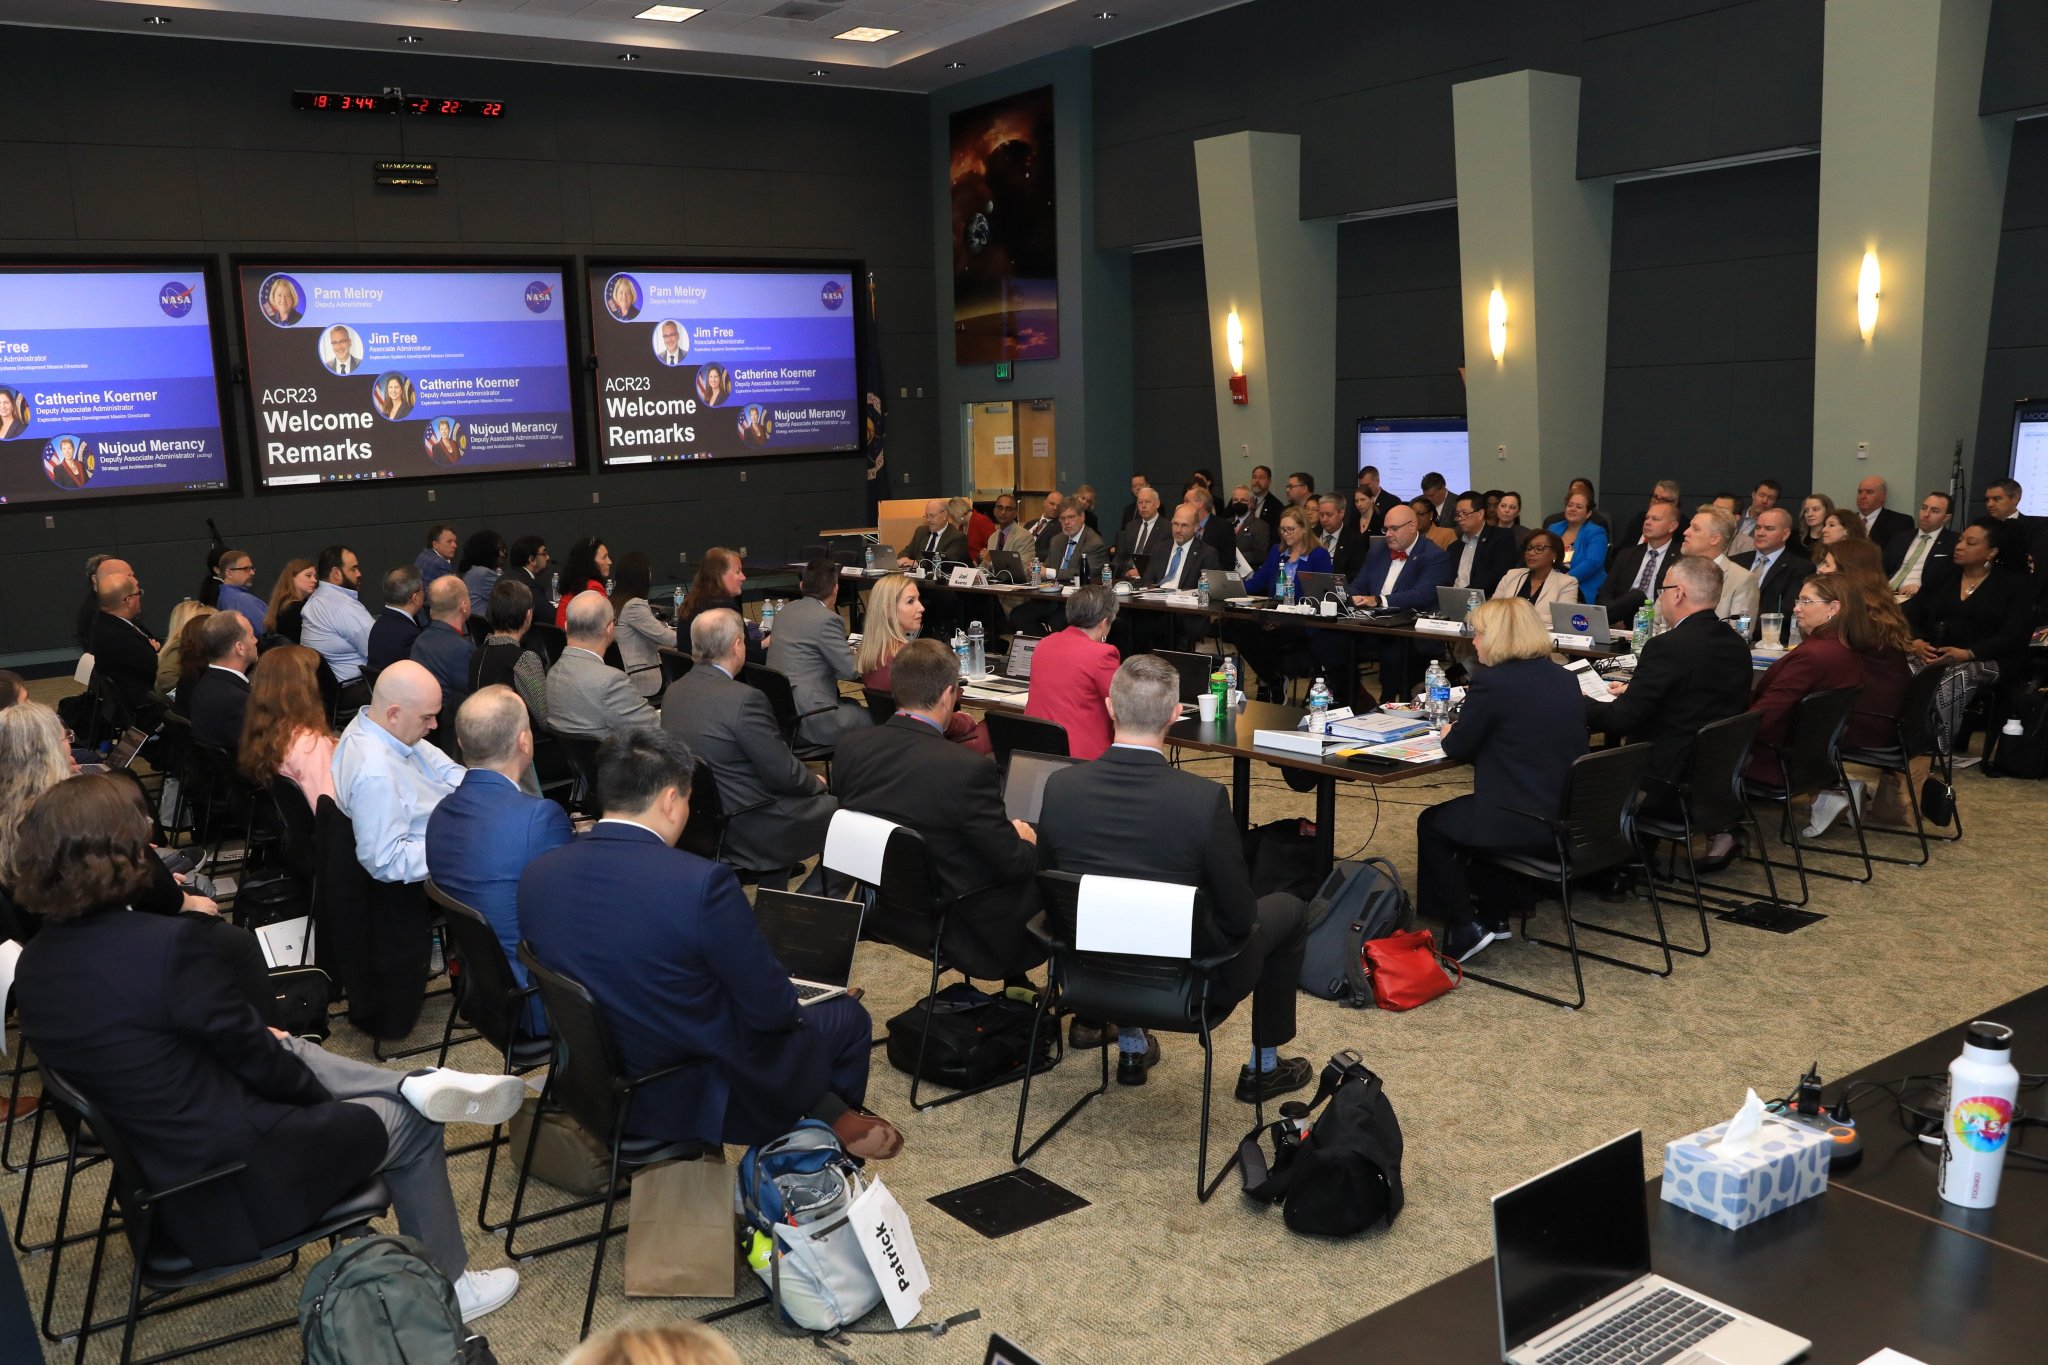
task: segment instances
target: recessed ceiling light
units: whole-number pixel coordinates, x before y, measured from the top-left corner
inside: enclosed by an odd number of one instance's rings
[[[655,4],[633,16],[638,19],[661,22],[681,23],[698,15],[703,12],[702,8],[665,4]]]
[[[953,61],[946,64],[946,69],[952,70],[963,69],[966,63],[958,61]]]
[[[397,39],[399,43],[405,45],[416,45],[421,43],[423,39],[416,35],[408,34]]]
[[[151,15],[144,20],[145,24],[151,26],[168,26],[173,22],[169,17],[161,15]]]
[[[635,62],[640,59],[638,54],[633,52],[623,52],[617,55],[617,61],[628,63]]]
[[[1115,11],[1104,11],[1098,12],[1093,16],[1099,20],[1111,20],[1118,17]]]
[[[821,77],[830,75],[829,70],[824,68],[813,68],[808,74],[814,77]]]
[[[859,26],[835,35],[836,40],[860,42],[877,42],[898,34],[899,30],[875,27]]]

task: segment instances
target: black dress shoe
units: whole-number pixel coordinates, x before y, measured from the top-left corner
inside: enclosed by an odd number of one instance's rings
[[[1267,1103],[1281,1095],[1307,1087],[1315,1077],[1315,1069],[1306,1057],[1280,1057],[1273,1070],[1255,1075],[1249,1065],[1241,1067],[1235,1093],[1238,1100],[1245,1103]]]
[[[1157,1036],[1146,1030],[1145,1037],[1147,1046],[1143,1053],[1120,1052],[1116,1078],[1119,1085],[1136,1086],[1146,1084],[1148,1071],[1160,1060],[1161,1050]]]

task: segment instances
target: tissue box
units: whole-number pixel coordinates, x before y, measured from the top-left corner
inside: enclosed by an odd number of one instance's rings
[[[1816,1130],[1768,1116],[1756,1136],[1733,1150],[1723,1151],[1719,1140],[1729,1125],[1727,1121],[1667,1144],[1661,1198],[1726,1228],[1739,1228],[1826,1190],[1830,1156],[1828,1137]]]

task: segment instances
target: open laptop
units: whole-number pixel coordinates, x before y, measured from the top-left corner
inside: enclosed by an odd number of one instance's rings
[[[1226,570],[1204,570],[1202,576],[1203,581],[1207,587],[1212,601],[1224,602],[1242,599],[1246,597],[1243,577]]]
[[[1612,642],[1607,609],[1596,604],[1553,602],[1550,606],[1552,633],[1588,636],[1595,645],[1606,645]]]
[[[1021,556],[1014,551],[990,550],[990,562],[991,578],[1006,582],[1022,584],[1030,581],[1029,574]]]
[[[151,732],[131,725],[113,743],[103,762],[79,765],[79,773],[84,774],[96,774],[131,768],[140,750],[151,736]]]
[[[862,920],[862,905],[855,901],[764,889],[756,892],[755,915],[766,940],[796,988],[799,1005],[810,1005],[846,994]]]
[[[1032,658],[1042,637],[1019,635],[1014,635],[1004,661],[1003,672],[986,678],[971,679],[971,686],[980,691],[1020,695],[1028,692]]]
[[[1472,604],[1472,595],[1475,589],[1441,586],[1437,588],[1438,614],[1445,619],[1463,622],[1469,614]]]
[[[1583,1365],[1595,1361],[1655,1359],[1677,1365],[1782,1365],[1807,1351],[1811,1342],[1652,1274],[1641,1133],[1638,1129],[1492,1198],[1496,1281],[1503,1360],[1512,1365]]]
[[[1045,785],[1054,773],[1081,760],[1070,757],[1016,750],[1011,754],[1004,784],[1004,798],[1007,818],[1036,824],[1040,816]]]
[[[1336,591],[1338,579],[1336,574],[1302,570],[1296,574],[1296,586],[1300,600],[1318,604],[1329,594]]]

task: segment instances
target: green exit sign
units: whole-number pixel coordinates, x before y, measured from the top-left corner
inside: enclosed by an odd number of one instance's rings
[[[1004,360],[996,363],[994,367],[994,379],[998,382],[1007,382],[1013,380],[1013,361]]]

